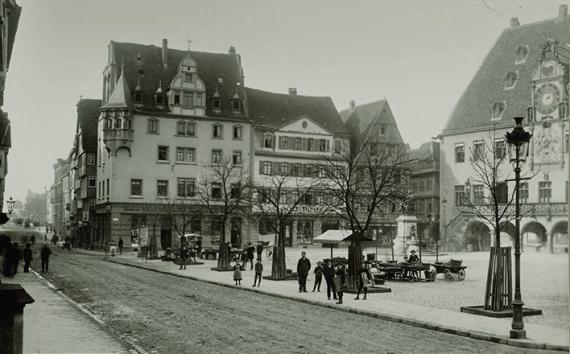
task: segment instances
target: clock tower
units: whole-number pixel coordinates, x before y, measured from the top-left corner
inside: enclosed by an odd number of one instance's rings
[[[539,62],[532,79],[532,107],[528,109],[529,122],[533,134],[532,145],[532,165],[539,165],[543,167],[548,165],[564,167],[564,144],[568,113],[569,81],[569,56],[568,50],[560,46],[557,41],[548,39],[542,46],[542,52]]]

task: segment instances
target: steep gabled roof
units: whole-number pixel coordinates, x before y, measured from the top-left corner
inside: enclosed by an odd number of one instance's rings
[[[421,160],[419,161],[428,160],[432,160],[436,159],[439,150],[436,151],[436,147],[437,143],[432,141],[426,142],[421,144],[417,149],[411,149],[409,155],[410,160]]]
[[[467,88],[457,103],[443,130],[442,135],[452,134],[470,130],[491,127],[495,124],[500,125],[514,125],[513,116],[526,116],[527,109],[531,104],[531,78],[538,65],[541,55],[541,46],[550,38],[558,41],[564,48],[570,41],[570,16],[563,17],[505,29],[483,62]],[[492,111],[494,103],[506,102],[506,107],[500,120],[491,121]],[[506,79],[510,72],[518,73],[518,79],[514,88],[505,90]],[[521,46],[528,48],[528,54],[524,62],[516,64],[517,52]]]
[[[101,104],[101,99],[81,99],[77,105],[77,111],[78,127],[81,131],[82,135],[81,141],[83,150],[97,150],[97,125]]]
[[[11,146],[11,130],[10,121],[7,116],[7,114],[0,109],[0,147],[3,148],[10,148]]]
[[[125,77],[125,71],[123,67],[119,78],[110,97],[102,108],[104,109],[125,108],[131,108],[131,98],[130,100],[131,93],[130,89]]]
[[[330,97],[307,96],[275,93],[249,88],[245,88],[248,107],[249,115],[256,125],[262,125],[278,129],[290,122],[304,116],[309,118],[319,125],[335,134],[348,134],[348,130],[344,124]]]
[[[397,144],[404,144],[395,119],[388,103],[386,99],[381,100],[359,105],[351,109],[344,110],[339,113],[347,126],[354,127],[354,133],[356,133],[356,128],[357,126],[361,138],[365,138],[370,134],[374,133],[372,127],[375,125],[384,125],[388,127],[387,136],[384,140],[386,143]]]
[[[206,89],[206,97],[207,113],[211,115],[211,98],[217,89],[222,99],[223,111],[217,116],[225,116],[230,114],[231,110],[229,99],[235,94],[237,82],[243,87],[243,82],[239,54],[232,54],[212,53],[172,49],[167,49],[167,68],[164,67],[162,56],[162,48],[152,45],[146,45],[130,43],[111,42],[113,56],[112,61],[118,65],[124,64],[126,81],[132,91],[138,86],[143,90],[143,100],[144,110],[154,110],[153,106],[154,100],[153,95],[161,83],[163,92],[168,88],[173,78],[178,72],[180,62],[189,55],[197,62],[197,73],[204,82]],[[218,78],[223,79],[223,84],[218,85]]]

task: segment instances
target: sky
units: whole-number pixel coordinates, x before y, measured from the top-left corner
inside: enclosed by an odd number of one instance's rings
[[[171,48],[186,49],[190,39],[192,50],[225,53],[233,45],[242,58],[246,86],[285,94],[289,87],[295,87],[301,95],[331,96],[339,111],[347,108],[350,99],[360,104],[385,98],[389,102],[404,140],[413,148],[437,135],[443,128],[456,103],[497,38],[515,16],[524,24],[557,17],[559,5],[567,1],[254,1],[60,0],[16,0],[23,8],[6,83],[4,111],[8,112],[12,128],[12,147],[9,153],[5,197],[24,198],[28,189],[40,193],[53,183],[53,165],[58,158],[66,158],[71,150],[76,124],[76,104],[80,98],[102,98],[102,72],[106,63],[108,42],[115,41],[159,45],[166,37]]]

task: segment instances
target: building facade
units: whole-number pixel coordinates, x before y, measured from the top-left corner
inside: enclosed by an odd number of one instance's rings
[[[324,159],[333,158],[337,154],[341,154],[348,145],[350,136],[330,97],[299,96],[296,89],[290,88],[288,95],[246,88],[249,115],[254,125],[254,132],[252,138],[252,180],[257,190],[266,188],[268,192],[283,185],[283,203],[294,204],[298,193],[304,193],[299,203],[284,226],[285,246],[294,246],[311,243],[313,238],[330,229],[337,229],[341,227],[338,218],[333,215],[327,215],[323,207],[327,200],[326,194],[314,187],[319,179],[323,177],[322,166]],[[270,213],[262,213],[254,208],[253,212],[255,225],[251,228],[251,240],[257,240],[260,235],[269,235],[275,233],[272,224],[275,220]],[[304,188],[311,191],[304,192]]]
[[[244,93],[244,80],[240,57],[232,46],[227,54],[209,53],[170,49],[164,39],[162,47],[113,42],[109,44],[108,62],[104,71],[102,108],[98,124],[96,210],[94,224],[94,247],[102,247],[121,238],[126,241],[134,230],[143,226],[153,226],[159,234],[162,248],[171,247],[176,236],[170,224],[162,218],[164,204],[175,200],[190,204],[197,204],[196,189],[206,169],[227,159],[245,169],[250,165],[250,144],[253,126],[247,116]],[[197,212],[189,231],[207,235],[218,232],[207,215]],[[246,235],[243,228],[237,232]]]
[[[532,177],[522,184],[520,191],[522,206],[521,232],[524,246],[545,247],[553,252],[568,247],[568,191],[568,121],[570,19],[566,5],[561,5],[558,17],[549,20],[523,25],[515,18],[511,20],[511,26],[502,33],[457,104],[441,135],[440,206],[442,216],[441,233],[449,249],[485,250],[491,245],[490,226],[480,218],[465,215],[463,197],[476,203],[485,197],[483,186],[472,184],[473,168],[469,161],[484,151],[484,142],[492,140],[495,145],[493,151],[506,153],[505,133],[512,130],[515,116],[525,117],[524,128],[532,134],[529,155],[521,175]],[[504,221],[502,246],[511,244],[514,233],[513,223]],[[488,205],[479,205],[480,210],[488,214],[491,210]],[[504,170],[513,171],[506,158]],[[513,182],[508,182],[509,191],[514,190]],[[512,218],[515,210],[509,210],[508,215]]]

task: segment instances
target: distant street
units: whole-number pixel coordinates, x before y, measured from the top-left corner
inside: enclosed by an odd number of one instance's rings
[[[137,343],[148,352],[169,353],[226,352],[231,351],[308,353],[357,352],[387,353],[412,351],[417,352],[487,353],[498,352],[524,352],[522,349],[428,330],[263,295],[128,267],[105,261],[99,256],[82,255],[52,247],[54,252],[47,277],[68,295],[77,301],[85,304],[105,321],[112,331]]]

